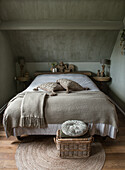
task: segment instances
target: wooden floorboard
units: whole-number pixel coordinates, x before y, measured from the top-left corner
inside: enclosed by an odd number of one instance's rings
[[[103,170],[125,170],[125,116],[120,113],[118,113],[119,121],[119,132],[116,140],[113,140],[109,138],[104,141],[99,137],[98,139],[98,137],[95,139],[101,141],[106,153],[106,159],[105,164],[103,168]],[[15,157],[15,153],[19,143],[20,143],[15,137],[11,137],[7,139],[3,128],[1,124],[0,127],[0,170],[2,169],[9,170],[17,170],[16,166]]]

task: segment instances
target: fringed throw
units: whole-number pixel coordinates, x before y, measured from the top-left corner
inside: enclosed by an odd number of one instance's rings
[[[22,99],[21,110],[20,123],[20,127],[33,127],[40,128],[47,127],[47,125],[44,114],[44,105],[45,101],[46,93],[36,92],[37,93],[31,92],[27,92],[24,96],[23,101]]]

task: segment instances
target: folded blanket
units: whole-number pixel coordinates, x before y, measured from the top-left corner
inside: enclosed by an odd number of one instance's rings
[[[23,101],[22,99],[21,112],[20,121],[19,126],[22,127],[36,127],[40,128],[45,127],[47,126],[44,115],[44,104],[46,93],[42,93],[36,92],[37,93],[31,92],[27,92],[24,96]]]
[[[6,136],[8,136],[8,137],[13,134],[13,128],[18,126],[23,127],[32,127],[42,128],[47,127],[47,124],[44,115],[44,106],[45,98],[47,94],[42,92],[22,92],[17,95],[9,101],[7,108],[5,111],[3,118],[3,122],[4,128],[6,132]]]

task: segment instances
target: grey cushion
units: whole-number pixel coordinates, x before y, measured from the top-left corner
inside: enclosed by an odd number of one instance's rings
[[[88,127],[83,121],[75,120],[69,120],[65,122],[62,124],[62,132],[66,135],[73,137],[81,136],[87,133],[88,129]]]

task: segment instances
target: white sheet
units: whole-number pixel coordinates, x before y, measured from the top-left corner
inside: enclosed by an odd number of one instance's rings
[[[85,75],[77,74],[55,74],[57,75],[53,74],[54,75],[50,74],[45,74],[47,75],[41,75],[37,76],[34,80],[26,90],[27,91],[33,91],[34,88],[42,84],[42,83],[51,82],[56,82],[57,79],[66,78],[74,81],[78,83],[82,86],[85,87],[89,87],[91,91],[96,91],[100,90],[98,88],[93,82],[90,78]]]

